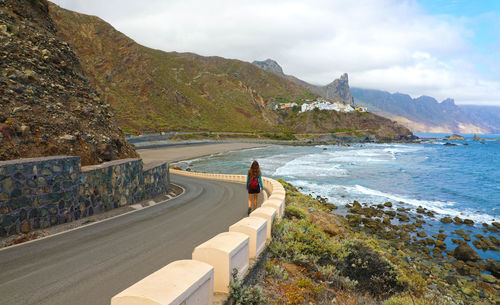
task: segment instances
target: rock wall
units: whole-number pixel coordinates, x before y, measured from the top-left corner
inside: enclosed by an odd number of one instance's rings
[[[319,87],[321,86],[311,86],[309,89],[318,94],[331,100],[343,102],[344,104],[348,104],[352,105],[354,104],[354,100],[351,93],[348,81],[348,74],[344,73],[339,79],[336,79],[329,84],[325,86]]]
[[[92,166],[80,167],[80,158],[69,156],[22,159],[7,161],[0,161],[0,237],[18,233],[26,233],[30,231],[72,221],[104,211],[145,200],[167,192],[169,184],[169,170],[166,163],[160,163],[150,164],[143,168],[141,159],[123,159]]]
[[[59,155],[70,155],[79,156],[83,165],[97,164],[107,161],[139,157],[132,146],[126,142],[121,131],[115,123],[109,105],[103,101],[85,77],[78,59],[68,44],[56,37],[55,27],[48,13],[49,5],[46,0],[0,0],[0,98],[0,160],[8,160]]]

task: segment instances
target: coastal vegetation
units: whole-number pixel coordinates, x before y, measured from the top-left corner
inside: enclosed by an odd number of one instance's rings
[[[392,203],[388,202],[374,207],[364,206],[356,202],[350,205],[349,212],[345,217],[335,213],[337,207],[318,196],[305,195],[288,183],[280,179],[287,192],[285,217],[273,224],[273,239],[269,247],[269,253],[263,258],[266,262],[253,277],[259,279],[242,288],[258,292],[258,301],[249,304],[381,304],[386,305],[423,304],[496,304],[500,301],[498,273],[498,262],[471,260],[470,251],[466,250],[463,257],[451,250],[446,257],[435,254],[445,249],[442,241],[447,237],[441,234],[420,244],[411,238],[411,232],[418,228],[419,221],[413,223],[403,210],[392,213]],[[395,217],[400,218],[400,224],[392,225],[390,220]],[[435,247],[433,256],[425,243],[431,243]],[[491,272],[494,276],[483,271]]]

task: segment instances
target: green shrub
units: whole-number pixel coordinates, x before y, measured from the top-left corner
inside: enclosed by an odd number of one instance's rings
[[[298,140],[292,132],[285,132],[283,133],[278,133],[280,134],[274,133],[265,133],[261,135],[265,137],[266,137],[273,140],[286,140],[284,141],[293,140]]]
[[[268,275],[278,278],[282,280],[287,280],[289,276],[287,272],[286,272],[284,268],[274,264],[270,261],[268,261],[265,266],[265,268],[267,272]]]
[[[299,264],[311,266],[315,264],[319,261],[324,262],[331,262],[334,248],[332,242],[325,233],[316,226],[304,219],[295,222],[285,219],[283,219],[273,224],[273,240],[269,247],[271,253],[277,257],[285,259]]]
[[[393,265],[381,254],[360,241],[349,241],[344,243],[336,254],[338,261],[337,265],[342,275],[358,282],[358,288],[364,291],[367,291],[376,296],[390,295],[397,291],[400,291],[402,287],[400,287],[397,281],[397,275]]]
[[[294,217],[298,219],[303,219],[307,217],[309,215],[304,210],[294,205],[288,205],[285,209],[285,217],[291,219]]]
[[[242,280],[238,276],[238,271],[235,267],[232,272],[231,277],[230,286],[229,284],[230,294],[229,298],[234,302],[231,304],[240,305],[263,305],[267,304],[267,300],[263,294],[262,290],[259,286],[247,287],[243,286]]]

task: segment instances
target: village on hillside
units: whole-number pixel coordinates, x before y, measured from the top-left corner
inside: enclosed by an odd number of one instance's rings
[[[367,107],[361,107],[340,103],[342,102],[334,102],[328,101],[324,99],[318,99],[316,100],[307,100],[299,106],[299,104],[295,102],[282,103],[278,103],[274,105],[274,110],[282,110],[291,108],[296,107],[300,107],[300,113],[316,109],[323,110],[331,110],[339,112],[350,112],[354,111],[363,112],[367,112]]]

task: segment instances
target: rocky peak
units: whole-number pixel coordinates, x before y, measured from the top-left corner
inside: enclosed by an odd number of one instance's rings
[[[81,157],[83,166],[110,160],[137,156],[135,150],[125,140],[121,132],[113,122],[109,106],[101,101],[98,93],[90,86],[88,81],[84,76],[78,59],[67,43],[56,37],[54,24],[49,15],[49,3],[45,0],[0,0],[0,59],[0,97],[0,160],[55,155],[77,155]]]
[[[341,102],[345,104],[354,104],[354,100],[349,88],[348,75],[347,73],[342,74],[340,78],[333,81],[329,84],[325,86],[316,86],[300,80],[295,77],[289,75],[285,75],[280,65],[275,61],[271,59],[268,59],[264,61],[254,61],[251,63],[257,66],[264,70],[278,75],[283,76],[299,85],[304,87],[325,98]]]
[[[251,63],[257,66],[266,71],[274,73],[281,76],[284,76],[284,73],[281,66],[275,61],[271,59],[267,59],[264,61],[254,61]]]
[[[350,91],[348,80],[348,74],[344,73],[340,78],[335,80],[323,88],[324,88],[324,94],[323,94],[326,98],[331,99],[336,101],[340,101],[346,104],[353,104],[354,100]]]
[[[456,106],[454,100],[455,99],[449,98],[448,98],[444,100],[440,103],[444,106],[454,106],[452,107]]]

